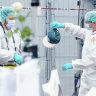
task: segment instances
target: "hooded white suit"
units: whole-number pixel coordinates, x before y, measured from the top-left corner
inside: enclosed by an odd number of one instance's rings
[[[96,32],[92,32],[84,28],[80,28],[79,26],[71,24],[72,23],[65,23],[65,31],[70,33],[76,37],[80,38],[80,39],[84,40],[84,44],[82,52],[82,59],[77,59],[72,61],[72,64],[74,69],[78,69],[83,70],[83,73],[81,79],[81,84],[79,92],[79,96],[85,96],[89,90],[93,87],[96,87]]]

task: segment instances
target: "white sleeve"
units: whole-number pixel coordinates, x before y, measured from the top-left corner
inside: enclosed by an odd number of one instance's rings
[[[95,67],[96,65],[96,49],[94,49],[92,53],[87,56],[87,58],[81,59],[72,60],[72,64],[74,69],[80,69],[80,70],[89,68],[90,67]],[[90,55],[90,56],[89,57],[89,55]]]
[[[65,23],[64,22],[65,26],[64,30],[69,33],[76,37],[77,37],[84,40],[86,35],[86,30],[88,34],[88,30],[84,28],[80,28],[80,26],[75,25],[71,23]]]
[[[0,64],[2,64],[9,61],[13,61],[15,59],[13,59],[15,51],[9,51],[5,49],[1,49],[1,41],[0,43]]]

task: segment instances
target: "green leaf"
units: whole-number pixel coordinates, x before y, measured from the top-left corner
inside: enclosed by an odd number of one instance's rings
[[[25,17],[20,15],[18,18],[20,22],[23,22],[27,19]]]
[[[12,31],[10,31],[4,35],[7,37],[11,37],[12,35]]]
[[[21,32],[21,36],[23,40],[26,36],[30,36],[31,34],[31,30],[27,25],[26,28],[25,26]]]
[[[19,30],[19,28],[16,28],[14,31],[16,34]]]

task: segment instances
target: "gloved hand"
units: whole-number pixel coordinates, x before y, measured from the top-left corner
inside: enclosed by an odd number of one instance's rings
[[[52,29],[57,28],[64,28],[65,25],[62,23],[56,22],[52,22],[50,25],[51,30]]]
[[[66,71],[68,69],[73,69],[72,63],[66,63],[68,64],[64,64],[62,67],[62,70]]]
[[[23,58],[19,55],[16,53],[14,55],[14,61],[19,64],[21,64],[23,62]]]

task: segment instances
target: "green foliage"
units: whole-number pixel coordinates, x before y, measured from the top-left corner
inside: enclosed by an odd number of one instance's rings
[[[30,28],[28,27],[30,26],[23,26],[24,27],[20,30],[21,32],[21,38],[23,39],[31,35],[33,35]],[[21,26],[23,25],[23,24],[30,15],[30,11],[29,11],[26,16],[21,16],[21,14],[18,18],[19,22],[20,20]],[[18,31],[18,27],[16,31],[17,33]]]
[[[12,31],[10,31],[4,35],[7,37],[11,37],[12,35]]]
[[[19,30],[19,28],[16,28],[14,31],[16,34]]]
[[[11,37],[12,35],[13,34],[18,32],[20,30],[17,28],[13,31],[15,32],[10,31],[4,35],[7,37]]]
[[[10,37],[13,36],[11,35],[20,31],[21,33],[21,38],[24,39],[25,38],[26,40],[26,36],[28,39],[28,36],[33,35],[34,36],[33,32],[32,34],[30,27],[29,29],[29,26],[23,26],[26,20],[30,15],[30,11],[29,11],[26,16],[24,16],[20,15],[17,19],[18,19],[21,26],[19,26],[23,28],[16,28],[12,34],[12,31],[10,31],[4,35],[7,37]]]
[[[20,22],[24,22],[30,15],[30,11],[29,11],[26,16],[24,16],[20,15],[18,18],[18,19]]]
[[[24,22],[26,19],[26,17],[20,15],[18,18],[18,19],[20,22]]]
[[[23,39],[27,36],[30,36],[31,34],[31,29],[27,26],[26,26],[22,29],[21,34],[22,39]]]

